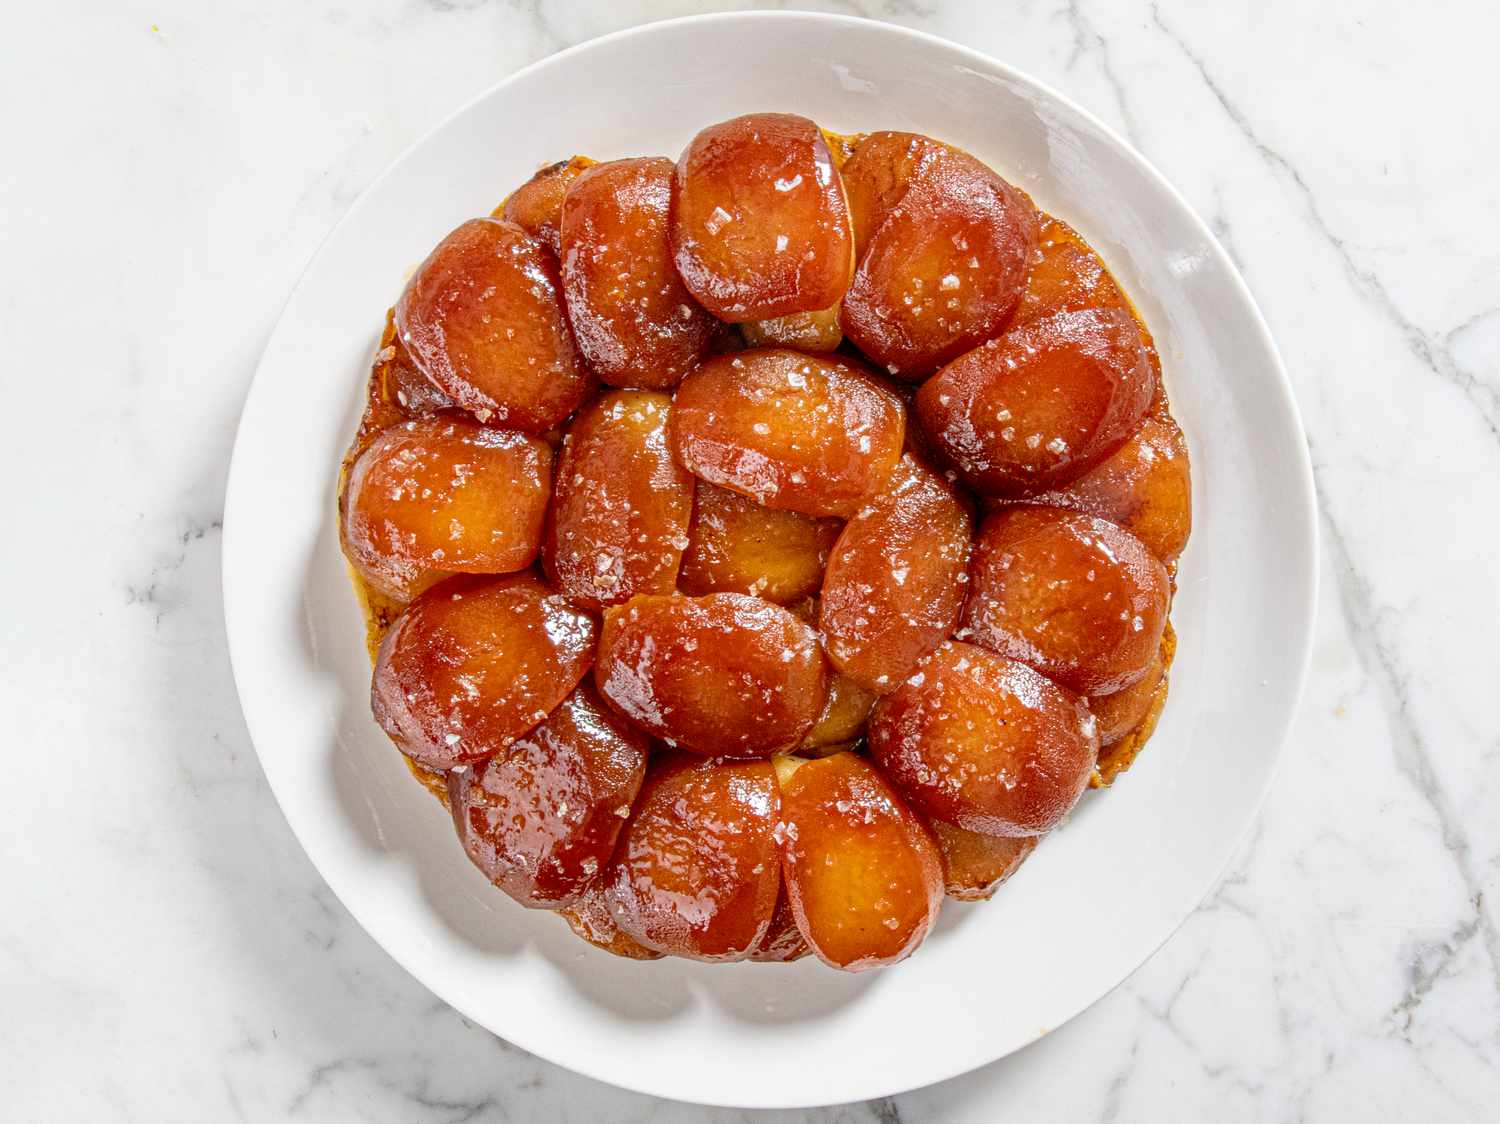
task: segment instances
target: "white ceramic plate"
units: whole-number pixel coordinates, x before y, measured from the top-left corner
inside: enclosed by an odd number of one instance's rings
[[[1027,1045],[1107,993],[1156,949],[1210,889],[1254,815],[1270,780],[1306,667],[1315,597],[1315,520],[1309,463],[1290,387],[1261,316],[1225,254],[1180,197],[1123,141],[1067,99],[996,61],[945,41],[871,22],[818,15],[753,13],[664,22],[601,39],[556,55],[503,81],[415,145],[354,206],[307,268],[268,345],[241,420],[227,495],[224,570],[227,628],[242,705],[264,769],[292,827],[329,885],[372,936],[426,986],[474,1021],[541,1057],[619,1086],[690,1101],[760,1107],[824,1104],[891,1094],[960,1073]],[[1191,443],[1196,521],[1173,614],[1180,641],[1165,720],[1138,765],[1108,794],[1092,794],[995,901],[974,907],[947,903],[937,930],[914,958],[894,969],[846,976],[809,959],[792,965],[636,963],[589,949],[554,916],[522,910],[489,886],[461,853],[440,805],[416,784],[370,717],[362,623],[336,543],[334,496],[338,461],[353,430],[378,329],[408,270],[460,220],[484,212],[542,162],[580,152],[600,158],[677,153],[700,126],[756,109],[796,111],[842,133],[891,128],[926,132],[972,150],[1084,233],[1138,302],[1162,349],[1172,402]]]

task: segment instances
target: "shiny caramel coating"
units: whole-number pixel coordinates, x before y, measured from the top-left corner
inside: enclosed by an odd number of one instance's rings
[[[782,857],[786,889],[798,927],[813,952],[829,966],[857,972],[894,963],[909,956],[925,938],[937,916],[944,893],[941,860],[930,830],[868,762],[852,753],[843,753],[803,763],[781,781]]]
[[[942,855],[947,896],[966,902],[988,900],[1004,882],[1008,881],[1036,848],[1040,836],[1009,837],[989,835],[971,831],[934,819],[929,823]]]
[[[1018,505],[995,510],[981,525],[970,567],[970,588],[958,637],[1034,666],[1046,676],[1079,693],[1095,695],[1118,691],[1145,677],[1158,651],[1170,601],[1170,581],[1164,566],[1131,533],[1101,519],[1053,507]]]
[[[1061,485],[1087,471],[1119,447],[1146,415],[1155,387],[1154,372],[1133,318],[1119,309],[1059,313],[1013,329],[947,365],[917,392],[915,407],[925,433],[940,453],[980,492],[1014,496]]]
[[[447,412],[397,424],[378,435],[351,466],[341,501],[341,534],[347,555],[371,587],[393,599],[406,601],[446,573],[507,573],[527,568],[536,557],[551,490],[552,450],[545,442],[518,432],[483,426],[464,416]]]
[[[543,566],[551,580],[578,604],[594,609],[623,602],[640,593],[666,593],[675,587],[692,512],[694,480],[673,458],[668,438],[672,401],[665,393],[642,390],[618,390],[606,392],[573,421],[565,435],[542,547]]]
[[[658,738],[699,754],[732,757],[763,757],[798,746],[821,712],[826,692],[826,671],[816,632],[786,609],[743,594],[721,593],[700,597],[643,596],[606,611],[594,674],[601,693],[621,713]]]
[[[1170,412],[1150,331],[1092,246],[971,155],[933,138],[898,131],[841,137],[788,114],[758,114],[703,129],[677,163],[645,157],[599,165],[581,156],[541,169],[492,213],[455,229],[413,274],[378,346],[359,429],[341,465],[339,524],[376,662],[371,707],[417,779],[446,805],[468,857],[502,891],[528,907],[558,910],[580,938],[619,957],[786,962],[810,954],[852,971],[898,961],[922,943],[945,895],[969,902],[990,898],[1076,798],[1081,767],[1099,788],[1130,766],[1161,715],[1174,645],[1166,611],[1193,514],[1186,442]]]
[[[1157,679],[1144,711],[1134,726],[1109,744],[1102,746],[1091,785],[1097,788],[1110,786],[1120,774],[1130,769],[1136,758],[1154,733],[1165,706],[1170,686],[1170,669],[1176,646],[1175,632],[1169,620],[1164,632],[1160,657],[1164,673]],[[1122,718],[1116,725],[1116,730],[1124,723]],[[1148,673],[1147,680],[1155,673]]]
[[[606,875],[606,895],[616,926],[641,944],[670,955],[718,961],[743,959],[759,946],[771,926],[780,886],[779,856],[775,834],[779,803],[775,773],[768,762],[724,762],[667,754],[654,761]]]
[[[754,595],[779,604],[790,604],[819,592],[829,555],[843,525],[838,519],[818,519],[795,512],[768,508],[740,494],[700,481],[697,487],[688,546],[683,556],[679,585],[687,593],[737,592]]]
[[[1007,836],[1037,835],[1051,829],[1072,807],[1088,782],[1099,749],[1095,720],[1079,697],[1020,662],[965,643],[947,641],[872,711],[867,735],[872,759],[903,795],[925,814],[974,831]]]
[[[572,692],[592,664],[598,628],[593,619],[547,587],[531,572],[500,577],[457,576],[433,586],[408,605],[378,649],[370,699],[376,720],[401,750],[429,769],[440,771],[481,760],[501,751],[538,724]]]
[[[810,954],[810,950],[799,929],[783,884],[772,918],[771,924],[763,938],[748,956],[749,960],[759,962],[789,962],[801,959]]]
[[[404,419],[416,418],[439,411],[453,408],[453,402],[420,372],[394,333],[393,323],[391,335],[377,361],[383,365],[389,384],[388,391],[390,399],[399,409]]]
[[[918,173],[937,156],[953,154],[956,150],[922,134],[890,131],[878,131],[861,138],[841,170],[854,228],[856,244],[856,261],[862,259],[874,234],[905,195]]]
[[[875,364],[901,379],[920,380],[948,362],[999,334],[1019,302],[1037,239],[1037,216],[1026,197],[974,158],[955,152],[927,163],[872,236],[844,301],[841,323],[845,336]]]
[[[750,497],[765,506],[815,516],[848,516],[884,487],[901,452],[906,411],[899,398],[853,361],[780,349],[757,349],[711,358],[680,385],[674,403],[673,446],[679,461],[700,479]]]
[[[1058,489],[1036,494],[1032,502],[1067,508],[1103,518],[1132,532],[1163,563],[1172,563],[1187,545],[1192,525],[1191,482],[1188,452],[1184,435],[1171,415],[1163,411],[1147,417],[1119,448],[1087,472]]]
[[[541,434],[561,422],[587,398],[597,384],[577,349],[563,308],[556,256],[514,223],[488,218],[468,220],[443,239],[412,276],[396,305],[395,316],[399,337],[417,367],[446,397],[484,422]]]
[[[706,354],[718,325],[713,316],[693,299],[679,278],[672,260],[667,231],[673,164],[659,157],[599,163],[581,174],[568,189],[561,211],[561,275],[568,316],[580,351],[602,381],[612,386],[670,389]]]
[[[829,675],[827,697],[818,719],[806,735],[798,752],[808,756],[825,755],[813,751],[855,741],[863,735],[870,711],[875,703],[877,696],[846,675],[835,670]]]
[[[829,658],[844,674],[879,695],[891,690],[956,628],[963,600],[972,531],[971,512],[953,487],[915,456],[906,453],[898,465],[888,491],[864,507],[847,523],[832,552],[823,584],[819,620]]]
[[[753,114],[712,125],[698,133],[677,162],[672,203],[671,237],[678,271],[693,296],[716,317],[734,323],[826,309],[840,301],[849,285],[853,267],[853,235],[843,187],[824,137],[812,121],[791,114]]]
[[[539,725],[502,752],[475,765],[454,767],[447,776],[449,802],[458,836],[471,860],[493,883],[525,907],[554,909],[575,901],[608,861],[645,774],[650,740],[611,713],[585,681]]]
[[[569,159],[544,166],[514,191],[491,215],[515,223],[556,255],[560,254],[560,226],[563,201],[571,183],[596,162],[588,158],[575,155]]]
[[[1044,216],[1040,223],[1037,246],[1020,303],[1010,324],[1016,326],[1060,312],[1103,309],[1131,310],[1128,301],[1098,255],[1070,226],[1050,216]]]
[[[830,353],[836,351],[844,340],[840,325],[841,305],[836,304],[827,309],[789,314],[764,320],[748,321],[739,326],[741,333],[748,347],[783,347],[807,353]]]
[[[665,956],[662,952],[646,947],[621,930],[615,922],[605,888],[597,879],[588,886],[574,902],[561,908],[559,912],[576,936],[594,946],[619,957],[637,960],[658,960]]]
[[[1159,653],[1151,662],[1145,675],[1135,683],[1116,692],[1090,697],[1087,701],[1097,721],[1101,746],[1108,748],[1136,729],[1146,718],[1163,688],[1166,668]]]

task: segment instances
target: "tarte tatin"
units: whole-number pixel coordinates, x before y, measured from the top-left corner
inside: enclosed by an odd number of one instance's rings
[[[1187,444],[1169,409],[1151,334],[1100,258],[1076,232],[967,152],[917,133],[830,134],[802,116],[765,112],[708,126],[677,159],[569,160],[542,169],[491,214],[462,223],[418,267],[387,317],[361,426],[345,460],[339,495],[341,537],[369,623],[373,713],[420,781],[449,806],[461,848],[494,885],[524,906],[559,911],[582,939],[625,958],[788,961],[812,953],[836,969],[859,970],[899,962],[923,943],[945,898],[988,899],[1092,786],[1109,786],[1143,748],[1164,705],[1174,645],[1168,614],[1191,511]]]

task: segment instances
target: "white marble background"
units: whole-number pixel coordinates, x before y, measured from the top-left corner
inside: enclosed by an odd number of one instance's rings
[[[7,731],[0,827],[0,1117],[19,1121],[281,1119],[420,1122],[743,1119],[615,1091],[531,1058],[465,1022],[397,969],[334,901],[294,842],[263,781],[236,705],[220,619],[219,544],[226,461],[242,395],[283,298],[324,232],[379,171],[432,123],[519,65],[604,31],[701,7],[672,0],[577,4],[467,0],[58,0],[6,6],[0,40],[0,366],[3,377],[0,700]],[[1500,626],[1494,555],[1500,544],[1500,132],[1494,45],[1500,21],[1489,4],[1282,0],[946,4],[898,0],[829,5],[953,36],[1052,82],[1125,131],[1210,221],[1244,271],[1280,341],[1306,418],[1323,506],[1324,591],[1311,681],[1277,785],[1228,879],[1198,914],[1117,993],[1024,1053],[948,1084],[878,1103],[784,1115],[806,1120],[1493,1121],[1500,1095],[1500,677],[1492,646]]]

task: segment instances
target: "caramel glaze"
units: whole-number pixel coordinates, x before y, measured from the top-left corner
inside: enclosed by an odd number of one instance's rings
[[[338,485],[339,502],[342,508],[347,474],[352,463],[381,431],[396,423],[450,407],[451,403],[425,380],[405,352],[394,328],[393,310],[388,310],[368,382],[365,406],[357,432],[344,457]],[[1087,255],[1098,272],[1097,286],[1114,290],[1137,324],[1156,381],[1150,416],[1170,418],[1169,404],[1162,381],[1160,356],[1152,335],[1138,309],[1119,286],[1096,251],[1067,223],[1037,208],[1041,241],[1067,243]],[[1129,734],[1102,748],[1089,787],[1109,787],[1119,775],[1129,769],[1154,732],[1168,695],[1169,677],[1165,670],[1145,716]],[[371,589],[351,565],[349,572],[366,621],[366,645],[372,662],[385,635],[405,606]],[[401,755],[415,779],[447,806],[448,792],[445,777]],[[864,135],[845,135],[822,130],[836,166],[842,167]],[[1169,621],[1162,640],[1162,664],[1169,671],[1176,647],[1176,636]],[[580,170],[594,162],[587,157],[576,156],[550,167],[555,170]],[[1166,563],[1175,595],[1177,564],[1175,558]],[[546,435],[554,446],[560,445],[561,431]],[[503,214],[509,196],[492,213]],[[849,748],[864,745],[862,738]]]

